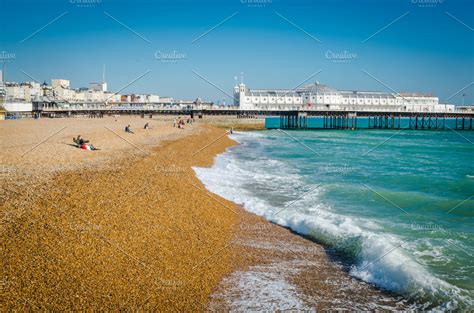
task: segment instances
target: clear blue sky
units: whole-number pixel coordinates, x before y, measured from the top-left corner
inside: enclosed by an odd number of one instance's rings
[[[307,83],[318,81],[340,89],[433,92],[443,101],[452,96],[449,102],[460,104],[465,93],[465,104],[474,102],[474,1],[437,0],[361,1],[281,1],[277,0],[165,1],[66,0],[54,1],[0,0],[1,24],[0,51],[4,55],[0,61],[7,62],[7,79],[15,81],[31,80],[24,72],[41,81],[56,78],[70,79],[73,88],[87,86],[89,82],[102,79],[102,64],[106,65],[109,90],[117,91],[148,71],[150,72],[122,92],[155,93],[186,99],[201,98],[214,101],[224,98],[231,102],[228,96],[192,72],[194,71],[231,95],[235,77],[243,71],[245,83],[252,88],[293,88],[321,70],[319,74],[309,79]],[[175,52],[183,57],[172,60],[157,59],[160,53],[169,54]],[[336,54],[353,55],[339,60],[332,58]],[[200,40],[192,41],[207,32]]]

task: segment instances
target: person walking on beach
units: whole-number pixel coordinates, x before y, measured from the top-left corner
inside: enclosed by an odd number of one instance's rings
[[[129,133],[134,134],[133,130],[131,129],[130,125],[127,125],[125,128],[125,132]]]

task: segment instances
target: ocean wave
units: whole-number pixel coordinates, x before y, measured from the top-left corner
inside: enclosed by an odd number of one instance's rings
[[[284,162],[260,155],[256,157],[247,154],[244,160],[233,150],[216,157],[213,168],[194,168],[198,177],[210,191],[243,206],[247,210],[282,226],[288,227],[298,233],[308,236],[321,243],[342,253],[352,264],[349,273],[353,276],[388,290],[399,293],[422,304],[423,308],[447,310],[472,306],[473,302],[469,293],[437,277],[418,261],[416,254],[410,253],[410,241],[387,233],[375,232],[378,227],[376,222],[358,217],[339,214],[329,205],[320,200],[320,194],[324,192],[324,186],[308,186],[302,177],[290,167],[284,166]],[[246,142],[245,137],[249,134],[237,134],[232,137],[239,142]],[[265,136],[248,133],[264,141]],[[362,227],[368,224],[373,227]],[[306,195],[300,198],[301,194]]]

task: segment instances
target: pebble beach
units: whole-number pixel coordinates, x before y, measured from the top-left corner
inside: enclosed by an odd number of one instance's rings
[[[121,116],[101,119],[53,119],[8,121],[0,123],[2,158],[1,190],[2,284],[3,301],[1,310],[132,310],[187,311],[230,310],[359,308],[370,309],[382,305],[388,308],[403,308],[405,304],[393,297],[347,275],[342,264],[329,260],[333,257],[320,245],[248,212],[237,205],[209,192],[194,174],[193,167],[210,167],[215,156],[236,143],[227,136],[227,126],[247,128],[259,121],[198,121],[181,129],[172,126],[173,117],[146,118]],[[80,134],[101,150],[87,151],[71,146],[72,138]],[[126,134],[122,128],[129,123],[136,134]],[[279,293],[274,281],[290,286]],[[151,129],[142,129],[145,122],[150,123]],[[276,291],[274,295],[265,294],[266,289]]]

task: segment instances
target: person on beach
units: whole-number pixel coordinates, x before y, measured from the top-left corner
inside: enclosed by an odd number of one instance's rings
[[[177,120],[178,119],[174,118],[173,123],[173,127],[176,127]]]
[[[97,148],[91,144],[82,144],[80,147],[81,149],[86,150],[101,150]]]
[[[89,141],[82,138],[81,139],[81,135],[78,135],[77,138],[74,138],[73,136],[73,142],[78,146],[82,146],[80,145],[85,144],[89,142]]]
[[[147,123],[144,125],[144,129],[149,129],[149,123]]]
[[[133,130],[131,129],[130,125],[127,125],[125,128],[125,132],[129,133],[134,134]]]
[[[80,137],[82,136],[80,135],[79,134],[77,138],[73,138],[73,141],[76,147],[85,150],[100,150],[98,149],[90,143],[89,144],[89,140],[86,140]]]

